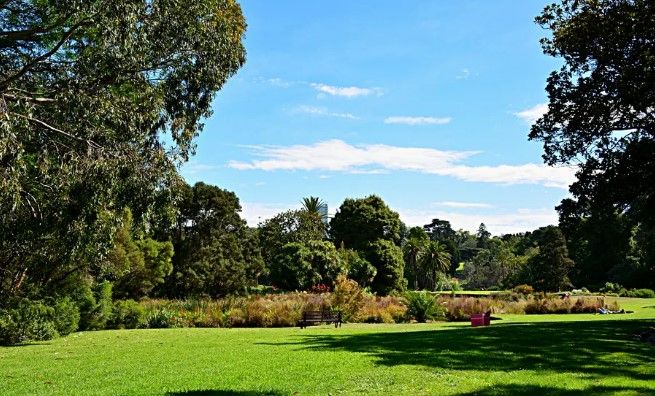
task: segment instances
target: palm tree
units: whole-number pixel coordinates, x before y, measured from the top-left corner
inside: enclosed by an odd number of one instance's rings
[[[321,211],[322,208],[326,206],[326,203],[318,197],[309,196],[311,197],[305,197],[302,201],[303,209],[308,212],[312,213],[316,213],[323,221],[327,221],[327,213]]]
[[[446,251],[445,245],[435,241],[430,241],[427,246],[425,254],[422,261],[423,266],[426,276],[429,275],[429,282],[432,286],[430,288],[434,290],[436,283],[437,272],[446,273],[450,267],[451,254]]]
[[[426,252],[429,240],[416,237],[409,237],[405,242],[403,248],[407,263],[412,270],[413,284],[414,290],[418,289],[418,264],[423,258]]]

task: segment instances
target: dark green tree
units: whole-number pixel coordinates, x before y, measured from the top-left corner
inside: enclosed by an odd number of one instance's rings
[[[435,290],[438,273],[442,273],[445,274],[449,272],[451,261],[450,263],[451,256],[446,249],[445,245],[435,241],[430,241],[426,246],[422,259],[420,263],[421,273],[419,277],[422,288],[426,288],[431,290]]]
[[[309,290],[313,285],[321,284],[332,286],[338,275],[343,274],[346,270],[345,264],[332,243],[325,241],[309,241],[305,243],[292,242],[284,245],[276,257],[270,269],[270,277],[273,284],[278,287],[287,290]]]
[[[211,102],[216,93],[244,62],[245,52],[242,41],[246,26],[239,4],[232,0],[202,0],[190,2],[155,0],[74,0],[64,1],[8,0],[0,4],[0,300],[23,293],[26,284],[55,291],[70,277],[85,271],[108,252],[123,206],[132,208],[137,224],[148,218],[150,205],[160,197],[166,197],[176,173],[175,164],[187,159],[193,148],[193,139],[202,128],[202,120],[211,114]]]
[[[403,291],[406,286],[406,281],[404,278],[404,262],[401,248],[396,245],[391,241],[384,239],[379,239],[369,244],[366,251],[366,259],[377,269],[377,273],[371,285],[373,291],[382,295],[386,295],[394,291]]]
[[[347,277],[357,282],[359,286],[366,287],[370,285],[374,279],[377,273],[377,269],[369,262],[358,253],[356,251],[348,249],[338,249],[338,252],[347,269]]]
[[[655,112],[655,56],[655,3],[648,0],[563,0],[545,8],[535,21],[553,34],[542,40],[543,51],[548,55],[562,59],[563,66],[549,75],[546,88],[549,97],[548,110],[532,127],[529,138],[543,142],[545,161],[551,165],[578,165],[577,180],[569,187],[574,199],[564,202],[559,209],[562,217],[592,218],[602,221],[599,213],[618,213],[626,216],[632,227],[655,229]],[[641,257],[644,274],[655,275],[655,263],[652,258]],[[590,257],[602,254],[602,250],[589,252]],[[589,242],[594,245],[605,237],[601,237]]]
[[[404,241],[402,246],[405,260],[405,270],[404,272],[410,286],[416,291],[419,287],[419,279],[421,275],[421,269],[419,265],[422,261],[424,256],[427,252],[428,246],[430,242],[428,235],[424,229],[420,227],[414,227],[409,229],[408,236]]]
[[[305,243],[314,240],[321,240],[325,238],[326,232],[326,227],[317,214],[303,210],[289,210],[291,211],[282,212],[260,224],[258,228],[259,241],[263,258],[268,267],[273,266],[275,258],[282,250],[283,246],[291,242]]]
[[[535,256],[531,257],[527,264],[528,278],[531,279],[531,284],[536,290],[549,291],[557,291],[569,288],[571,286],[569,278],[569,274],[575,264],[569,257],[565,238],[559,228],[554,226],[549,226],[541,229],[539,241],[539,251]]]
[[[120,298],[131,298],[136,299],[146,296],[158,285],[164,282],[164,278],[170,274],[172,270],[173,245],[170,241],[159,242],[149,238],[145,238],[138,240],[133,240],[132,233],[132,217],[130,209],[124,209],[122,223],[115,235],[113,248],[109,252],[106,262],[101,268],[101,272],[96,275],[97,280],[109,280],[114,283],[113,295]]]
[[[336,246],[361,251],[365,251],[370,243],[380,239],[387,240],[399,246],[402,238],[402,224],[398,214],[390,209],[379,196],[372,195],[365,198],[357,199],[348,198],[342,204],[330,223],[330,235]]]
[[[196,183],[193,187],[185,186],[181,194],[184,198],[180,203],[180,213],[172,237],[176,254],[173,259],[174,269],[171,275],[167,278],[162,292],[172,297],[182,297],[192,295],[220,296],[244,292],[245,288],[257,283],[257,278],[265,271],[255,232],[249,228],[239,214],[241,208],[238,199],[234,193],[203,183]]]

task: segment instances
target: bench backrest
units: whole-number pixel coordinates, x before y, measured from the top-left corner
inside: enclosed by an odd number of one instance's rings
[[[303,319],[309,321],[330,320],[335,320],[339,318],[339,311],[304,311],[303,314]]]

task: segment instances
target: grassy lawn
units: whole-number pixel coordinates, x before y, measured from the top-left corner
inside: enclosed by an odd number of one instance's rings
[[[22,346],[0,348],[0,393],[4,395],[45,394],[163,394],[167,395],[346,394],[354,393],[427,395],[438,394],[575,394],[655,394],[655,347],[632,339],[633,331],[655,325],[655,299],[620,299],[622,306],[637,312],[627,315],[504,315],[489,328],[472,328],[463,323],[384,325],[345,325],[340,329],[324,326],[302,330],[295,328],[269,329],[181,329],[106,331],[77,333],[62,339]]]

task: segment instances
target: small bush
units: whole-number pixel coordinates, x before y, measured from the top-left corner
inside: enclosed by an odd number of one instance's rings
[[[645,288],[643,289],[633,289],[625,291],[623,294],[620,295],[627,297],[640,298],[655,298],[655,291]]]
[[[332,293],[331,304],[332,308],[341,312],[343,321],[349,321],[356,316],[357,312],[363,307],[365,296],[363,291],[356,281],[349,279],[342,275],[337,277],[335,283],[334,292]]]
[[[59,335],[64,336],[76,331],[78,329],[80,320],[80,309],[70,297],[66,297],[56,301],[54,307],[54,314],[53,323]]]
[[[397,323],[404,322],[406,318],[407,308],[400,297],[376,297],[368,294],[364,304],[355,317],[355,322],[372,323]]]
[[[116,329],[133,329],[145,326],[146,320],[145,311],[143,307],[133,300],[119,300],[114,302],[114,304],[111,318],[108,322],[108,327]]]
[[[149,313],[146,319],[146,326],[149,328],[168,328],[177,327],[178,322],[176,319],[176,313],[172,311],[165,308],[160,309],[156,310]]]
[[[54,308],[48,306],[39,301],[32,301],[24,299],[17,301],[13,308],[5,310],[0,310],[0,344],[8,345],[22,343],[28,341],[36,341],[49,340],[58,336],[57,330],[53,319],[55,312]]]
[[[517,286],[513,288],[513,292],[519,294],[526,295],[530,295],[534,293],[534,288],[531,286],[526,284],[522,284]]]
[[[435,297],[426,292],[408,292],[405,296],[407,303],[407,315],[419,322],[423,323],[430,319],[433,319],[437,317],[443,317],[444,313],[436,303]]]
[[[590,298],[580,297],[576,299],[555,297],[546,297],[542,298],[537,298],[528,302],[525,308],[525,314],[557,314],[580,313],[596,313],[598,309],[605,306],[603,298]]]

